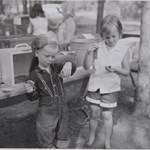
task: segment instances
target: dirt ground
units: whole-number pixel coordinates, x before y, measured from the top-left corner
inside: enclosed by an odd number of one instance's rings
[[[117,149],[137,149],[141,148],[146,149],[144,148],[150,149],[150,120],[146,118],[135,117],[131,114],[134,112],[133,91],[133,87],[129,78],[124,78],[122,83],[123,87],[119,97],[118,107],[114,111],[114,130],[112,140],[112,148]],[[0,148],[35,148],[36,146],[37,139],[35,127],[36,110],[37,106],[37,102],[24,101],[18,104],[4,108],[0,108]],[[71,140],[69,148],[86,148],[85,144],[88,136],[88,122],[85,124],[83,124],[87,116],[86,116],[85,112],[80,109],[75,109],[87,104],[86,101],[81,101],[77,101],[72,101],[68,102],[69,110],[69,125],[68,129],[69,135]],[[92,148],[103,148],[103,131],[101,128],[103,123],[101,118],[99,122],[99,131],[95,142]],[[85,108],[89,113],[89,110],[86,106]]]
[[[3,108],[0,110],[1,114],[0,125],[0,148],[35,148],[37,140],[36,131],[35,125],[36,115],[37,102],[32,102],[26,101],[19,104],[15,105],[7,107],[8,108]],[[73,106],[72,104],[68,104],[70,109],[69,110],[69,124],[68,128],[69,136],[71,140],[69,148],[74,148],[76,147],[76,143],[80,130],[81,126],[83,126],[82,124],[86,118],[86,116],[84,112],[80,110],[77,110],[75,105]],[[30,111],[30,115],[26,114],[20,110],[26,111],[27,113],[28,109]],[[81,104],[80,105],[79,102],[77,107],[83,105],[83,103]]]

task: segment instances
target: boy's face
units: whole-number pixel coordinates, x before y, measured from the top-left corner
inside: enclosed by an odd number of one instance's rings
[[[48,67],[52,62],[53,64],[53,62],[55,59],[55,57],[58,51],[58,47],[52,48],[52,46],[50,45],[46,45],[45,47],[38,51],[35,52],[37,58],[38,56],[39,64],[39,65],[43,67]]]
[[[110,25],[110,28],[108,32],[103,33],[103,38],[105,41],[106,45],[108,45],[110,47],[114,47],[119,39],[120,39],[120,35],[116,27],[112,25],[111,27]]]

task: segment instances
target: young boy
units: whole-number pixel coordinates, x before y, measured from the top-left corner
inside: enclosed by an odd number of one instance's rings
[[[38,141],[38,146],[42,148],[55,148],[53,147],[62,148],[67,148],[69,145],[69,143],[67,131],[67,126],[68,116],[67,107],[65,99],[65,94],[63,85],[63,81],[62,77],[67,77],[74,73],[76,68],[72,60],[63,60],[63,62],[59,63],[54,62],[56,56],[58,52],[58,45],[56,41],[49,41],[48,37],[45,35],[39,35],[33,40],[32,45],[32,49],[34,53],[38,60],[38,65],[32,66],[33,70],[34,71],[30,70],[31,72],[28,79],[26,84],[25,85],[26,92],[29,99],[30,100],[34,100],[39,99],[38,109],[37,114],[36,125]]]

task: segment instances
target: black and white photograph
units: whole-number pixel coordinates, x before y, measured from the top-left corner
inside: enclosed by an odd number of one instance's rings
[[[150,0],[0,0],[0,149],[4,148],[35,149],[43,148],[47,149],[150,149],[150,20]]]

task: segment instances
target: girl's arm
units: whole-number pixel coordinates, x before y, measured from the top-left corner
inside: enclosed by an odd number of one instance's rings
[[[49,30],[54,30],[58,28],[58,24],[55,25],[51,23],[51,20],[48,20],[48,30],[51,31]]]
[[[61,22],[61,24],[65,22],[69,17],[71,17],[73,16],[69,13],[67,13],[62,16],[64,16]]]
[[[89,50],[85,55],[84,61],[83,64],[84,69],[87,70],[91,68],[91,66],[93,66],[94,59],[93,58],[93,52],[89,52]]]
[[[136,72],[138,72],[139,69],[138,60],[135,60],[130,63],[131,69],[131,71]]]
[[[74,3],[72,0],[71,2],[67,1],[66,4],[67,2],[67,7],[66,12],[61,12],[59,9],[59,12],[63,15],[63,19],[62,20],[60,24],[59,22],[59,25],[65,22],[69,17],[73,17],[73,14],[72,13],[74,9]]]
[[[83,66],[85,70],[86,70],[90,69],[93,65],[95,59],[97,59],[98,51],[98,47],[95,45],[87,51],[85,55],[84,61],[83,62]]]
[[[113,71],[120,75],[128,76],[130,73],[130,54],[128,49],[127,52],[126,52],[122,62],[122,67],[118,67],[114,68],[116,67],[112,68]]]

